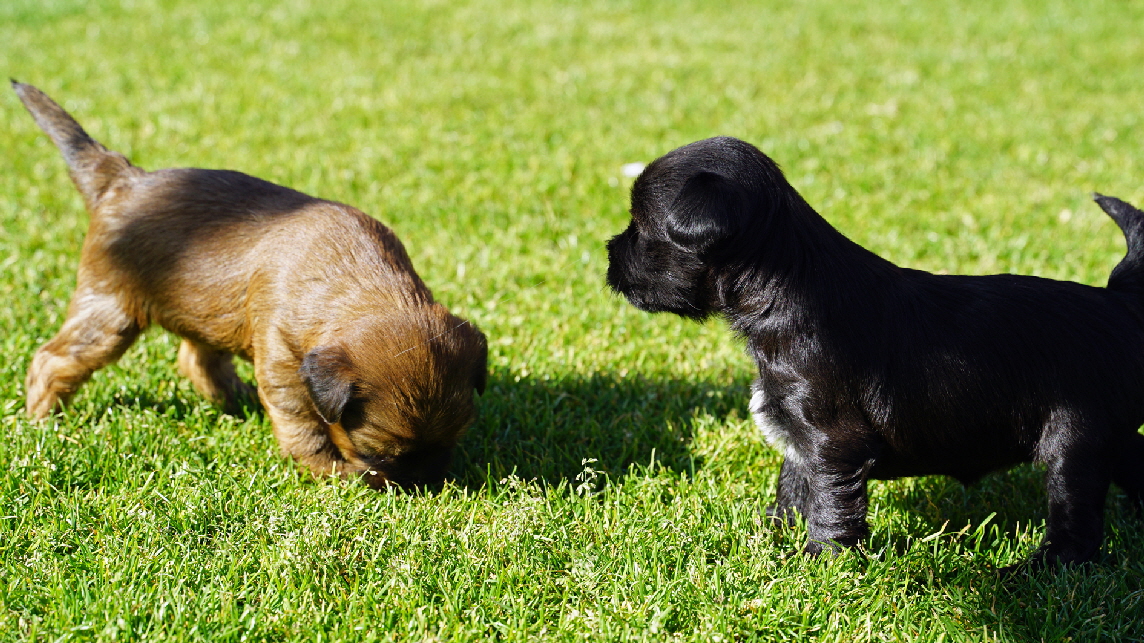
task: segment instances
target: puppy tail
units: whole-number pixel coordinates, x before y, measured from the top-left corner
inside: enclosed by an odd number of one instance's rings
[[[11,80],[15,92],[41,129],[46,132],[61,152],[68,166],[71,179],[85,200],[90,211],[117,178],[126,170],[132,166],[123,155],[110,151],[89,136],[75,119],[43,92],[30,85]]]
[[[1119,226],[1126,238],[1127,252],[1123,260],[1112,270],[1107,288],[1140,295],[1144,295],[1144,212],[1117,198],[1094,193],[1094,200]]]

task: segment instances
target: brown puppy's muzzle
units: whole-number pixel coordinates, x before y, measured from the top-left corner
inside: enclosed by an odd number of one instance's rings
[[[452,450],[439,447],[432,447],[406,453],[397,458],[374,458],[366,463],[366,469],[362,473],[362,478],[372,489],[385,489],[395,486],[405,491],[427,490],[439,487],[443,482],[452,457]]]

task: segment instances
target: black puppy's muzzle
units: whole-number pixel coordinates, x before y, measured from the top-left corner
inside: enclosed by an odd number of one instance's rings
[[[634,304],[638,306],[635,286],[631,278],[634,250],[629,229],[611,238],[606,245],[608,251],[609,263],[606,275],[607,284],[613,291],[626,297]]]
[[[693,319],[703,319],[708,312],[691,299],[698,291],[688,274],[700,271],[703,265],[689,266],[688,263],[697,263],[693,257],[672,254],[673,246],[666,242],[655,242],[639,237],[630,229],[612,238],[607,244],[609,255],[607,282],[612,290],[624,296],[631,305],[648,313],[671,312]],[[684,265],[691,272],[680,272],[679,265]]]

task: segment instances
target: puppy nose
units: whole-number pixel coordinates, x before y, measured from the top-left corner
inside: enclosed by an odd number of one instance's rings
[[[404,475],[397,478],[397,483],[407,490],[424,490],[439,489],[443,484],[450,460],[450,454],[446,453],[429,459],[417,467],[409,471]]]
[[[372,488],[382,490],[396,487],[406,491],[431,490],[441,488],[451,459],[451,451],[446,450],[437,452],[422,452],[378,466],[374,466],[362,472],[362,479]]]
[[[411,493],[422,492],[433,492],[440,491],[444,484],[443,480],[437,480],[433,481],[421,479],[415,480],[405,481],[399,484],[403,491]]]

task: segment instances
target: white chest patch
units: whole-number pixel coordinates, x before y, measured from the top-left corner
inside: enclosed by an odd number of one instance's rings
[[[791,446],[787,429],[773,420],[765,411],[766,403],[766,397],[758,381],[752,387],[753,391],[749,408],[759,429],[764,435],[769,443],[777,450],[783,453],[787,458],[800,459],[798,451]]]

